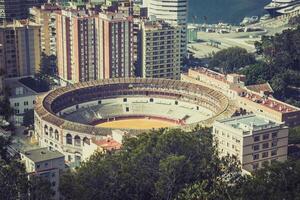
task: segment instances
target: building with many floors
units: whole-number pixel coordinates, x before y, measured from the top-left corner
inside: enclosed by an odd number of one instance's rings
[[[60,174],[65,168],[65,161],[64,154],[63,154],[56,150],[52,150],[47,148],[38,148],[40,149],[35,149],[27,151],[21,153],[21,159],[22,161],[25,165],[26,171],[28,174],[29,179],[33,177],[33,176],[37,176],[43,178],[44,178],[49,181],[54,192],[53,197],[54,198],[50,198],[56,200],[60,199],[59,188],[59,184]]]
[[[138,75],[142,77],[161,78],[176,79],[180,79],[180,39],[181,35],[180,31],[180,27],[176,25],[171,25],[163,21],[143,21],[141,27],[139,40],[138,63],[137,67],[140,67],[140,72]]]
[[[56,14],[57,57],[58,63],[58,75],[63,79],[74,83],[84,81],[95,80],[107,78],[122,77],[130,77],[133,73],[133,58],[132,54],[133,50],[132,31],[132,18],[118,13],[102,13],[98,14],[88,10],[63,10]]]
[[[180,47],[181,53],[181,62],[183,62],[183,60],[187,55],[187,31],[188,9],[188,0],[143,0],[143,4],[147,7],[148,7],[148,16],[155,16],[157,19],[164,20],[169,23],[175,24],[181,26],[181,43]]]
[[[227,156],[225,155],[235,156],[240,163],[243,169],[249,172],[261,168],[265,164],[269,164],[275,161],[283,161],[287,160],[288,138],[288,127],[283,124],[285,123],[280,123],[255,115],[246,115],[220,120],[216,120],[213,125],[213,131],[212,133],[220,156]]]
[[[0,0],[0,24],[4,22],[5,21],[11,22],[16,19],[26,19],[28,16],[29,12],[29,8],[33,7],[34,6],[39,6],[48,1],[46,0]]]
[[[107,78],[130,77],[133,75],[133,20],[131,16],[127,16],[123,14],[117,13],[100,13],[97,22],[97,28],[99,32],[99,39],[98,43],[99,53],[99,78]]]
[[[18,20],[11,23],[6,23],[0,26],[0,44],[2,44],[2,53],[3,60],[1,60],[1,69],[5,71],[6,76],[10,77],[21,76],[26,76],[33,75],[39,71],[41,54],[40,51],[40,25],[34,23],[27,20]]]
[[[40,7],[36,7],[30,8],[29,12],[30,14],[30,21],[31,21],[37,24],[40,24],[41,28],[40,29],[40,40],[41,52],[46,55],[48,56],[52,55],[56,55],[56,16],[55,12],[61,10],[59,9],[61,8],[56,5],[49,4],[45,4]]]

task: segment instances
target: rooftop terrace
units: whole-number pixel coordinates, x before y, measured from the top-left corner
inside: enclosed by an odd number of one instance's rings
[[[247,115],[230,118],[229,119],[217,120],[218,122],[236,129],[239,129],[245,132],[254,131],[260,130],[273,128],[275,127],[279,127],[284,123],[280,123],[255,115],[251,114],[253,115]]]
[[[64,154],[63,154],[56,150],[54,150],[56,151],[50,150],[46,147],[47,148],[42,148],[31,150],[24,152],[24,155],[34,162],[36,162],[35,163],[44,161],[51,160],[64,157]]]

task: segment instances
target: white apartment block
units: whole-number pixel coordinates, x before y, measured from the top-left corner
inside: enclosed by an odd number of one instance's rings
[[[23,153],[21,153],[21,158],[23,162],[25,165],[26,171],[29,175],[29,179],[33,176],[38,176],[47,179],[51,184],[52,188],[54,192],[52,199],[56,200],[60,199],[59,190],[59,181],[60,171],[64,170],[65,168],[64,154],[63,154],[56,150],[54,151],[47,148],[40,148],[38,149],[30,150]]]
[[[246,115],[215,121],[213,128],[213,132],[214,140],[217,145],[218,151],[221,157],[226,155],[235,156],[241,164],[242,169],[251,172],[262,167],[264,164],[269,164],[274,161],[284,161],[287,159],[288,137],[288,127],[281,123],[277,122],[255,115]]]
[[[143,0],[143,5],[147,7],[148,7],[148,16],[155,16],[157,19],[164,20],[169,23],[175,24],[181,26],[181,59],[185,59],[184,58],[187,54],[187,30],[188,8],[188,0]]]
[[[4,79],[4,85],[9,87],[10,89],[10,95],[9,97],[10,105],[14,110],[13,121],[15,125],[22,125],[23,121],[24,114],[28,111],[32,109],[34,109],[35,102],[37,95],[43,94],[36,91],[33,89],[28,87],[20,82],[19,80],[27,77],[20,77],[18,78],[10,78]]]
[[[180,67],[181,63],[180,60],[181,56],[180,49],[180,39],[181,35],[180,31],[180,27],[176,25],[171,25],[163,21],[147,21],[142,23],[141,27],[140,42],[140,49],[138,59],[140,68],[141,68],[140,76],[146,78],[161,78],[176,79],[180,79]]]

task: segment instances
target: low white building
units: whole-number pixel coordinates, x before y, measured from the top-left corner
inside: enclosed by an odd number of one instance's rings
[[[256,115],[246,115],[237,117],[215,121],[213,127],[213,132],[214,140],[217,145],[218,151],[220,156],[224,156],[228,155],[237,157],[241,164],[243,170],[250,172],[262,167],[263,163],[268,164],[274,161],[284,161],[287,159],[288,137],[288,127],[283,124],[285,123],[275,122],[270,120]]]
[[[13,117],[13,122],[14,120],[15,125],[22,125],[23,121],[23,117],[26,112],[34,108],[35,100],[36,100],[36,96],[41,94],[43,93],[34,90],[34,89],[27,86],[20,82],[20,79],[23,79],[19,77],[17,78],[8,78],[4,81],[6,86],[10,88],[10,95],[9,99],[11,107],[15,110],[15,113]]]
[[[48,148],[41,148],[37,149],[31,150],[21,153],[21,158],[24,163],[26,168],[26,172],[29,174],[29,178],[32,176],[38,176],[48,179],[51,184],[52,188],[54,192],[53,197],[53,199],[57,200],[60,199],[59,190],[59,181],[60,171],[64,170],[65,168],[64,154],[63,154],[58,151],[49,150]]]

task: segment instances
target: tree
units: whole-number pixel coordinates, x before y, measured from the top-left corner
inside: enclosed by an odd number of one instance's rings
[[[209,130],[203,129],[190,132],[184,132],[181,130],[167,130],[163,129],[139,135],[137,138],[126,138],[122,148],[119,152],[105,155],[98,153],[94,154],[87,162],[83,163],[76,172],[69,172],[63,175],[60,188],[63,195],[68,199],[160,199],[174,199],[180,191],[188,185],[201,180],[210,180],[214,171],[221,170],[221,165],[216,166],[212,163],[218,159],[212,144],[212,137]]]
[[[28,127],[34,124],[34,111],[35,110],[31,109],[26,112],[25,113],[23,117],[23,125],[27,127]]]
[[[46,180],[35,177],[28,181],[28,175],[25,170],[23,163],[19,162],[18,157],[9,157],[8,154],[7,147],[12,144],[10,138],[5,138],[0,136],[0,194],[0,199],[10,200],[21,199],[19,200],[36,199],[49,199],[51,196],[52,192],[50,183]]]
[[[238,47],[229,47],[231,48],[224,49],[214,54],[212,58],[209,63],[210,67],[219,69],[224,73],[230,73],[238,70],[247,66],[255,63],[256,62],[255,57],[252,53],[248,53],[245,49]]]
[[[51,187],[51,183],[46,179],[42,177],[36,176],[31,176],[29,183],[29,194],[30,200],[51,200],[54,193],[54,192]]]

